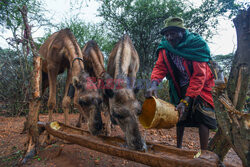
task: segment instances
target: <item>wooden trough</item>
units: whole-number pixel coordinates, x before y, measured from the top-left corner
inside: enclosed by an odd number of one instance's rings
[[[97,136],[93,136],[88,132],[82,129],[66,125],[62,123],[58,122],[45,123],[43,122],[38,122],[38,126],[45,129],[50,134],[61,139],[66,140],[70,142],[96,151],[115,156],[147,165],[151,166],[168,167],[182,166],[183,167],[199,166],[204,167],[218,166],[219,160],[216,154],[208,151],[203,151],[199,156],[196,151],[179,149],[174,147],[151,143],[152,142],[147,142],[148,151],[142,152],[128,149],[121,146],[126,142],[124,140],[118,137]]]

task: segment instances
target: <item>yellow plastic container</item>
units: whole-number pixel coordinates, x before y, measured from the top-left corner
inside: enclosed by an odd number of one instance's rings
[[[156,129],[168,129],[174,127],[178,121],[178,111],[175,110],[175,106],[170,103],[164,101],[158,98],[153,97],[145,100],[142,106],[142,112],[140,116],[139,115],[139,120],[143,127],[149,129],[155,128]]]

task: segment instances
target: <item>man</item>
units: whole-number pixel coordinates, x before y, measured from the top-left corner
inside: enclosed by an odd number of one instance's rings
[[[146,97],[157,96],[157,86],[165,76],[169,81],[170,102],[174,104],[179,113],[179,121],[177,124],[177,147],[182,149],[182,142],[184,131],[184,127],[199,127],[200,144],[201,150],[208,150],[209,129],[215,129],[217,128],[214,110],[214,105],[211,92],[214,85],[214,77],[208,65],[209,60],[211,60],[209,47],[205,41],[198,34],[190,33],[183,25],[183,19],[176,17],[170,18],[165,21],[165,27],[160,33],[164,36],[157,49],[158,59],[153,69],[151,76],[151,88],[147,90]]]

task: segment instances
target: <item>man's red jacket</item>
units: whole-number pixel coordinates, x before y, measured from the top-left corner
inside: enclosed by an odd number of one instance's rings
[[[198,96],[198,95],[207,102],[214,108],[214,104],[212,96],[212,88],[214,85],[214,78],[211,70],[207,62],[200,62],[187,60],[183,58],[182,57],[182,62],[190,78],[189,83],[185,96],[190,96],[188,97],[194,98]],[[177,88],[177,92],[181,90],[180,89],[173,72],[171,67],[167,58],[165,49],[163,49],[159,51],[158,59],[153,69],[151,76],[151,81],[155,80],[159,82],[165,77],[169,74],[173,80],[174,82],[175,87]],[[190,64],[192,67],[192,74],[189,68]],[[164,61],[165,58],[165,63]]]

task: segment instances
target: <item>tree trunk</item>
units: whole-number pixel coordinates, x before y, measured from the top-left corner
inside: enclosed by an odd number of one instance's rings
[[[228,151],[230,150],[231,146],[230,144],[223,135],[222,132],[221,128],[218,128],[218,130],[214,137],[212,139],[209,144],[209,150],[211,150],[217,154],[220,160],[223,160]]]
[[[39,109],[40,109],[41,97],[41,58],[38,53],[31,35],[30,26],[28,25],[27,14],[27,7],[25,6],[21,9],[19,9],[22,15],[26,31],[27,31],[27,38],[31,48],[33,55],[33,68],[31,84],[32,85],[31,90],[32,88],[32,97],[30,101],[29,108],[29,112],[26,123],[28,132],[28,146],[25,157],[22,161],[22,164],[26,162],[28,158],[32,158],[35,154],[39,143],[39,133],[37,125]]]
[[[241,111],[245,102],[248,89],[250,72],[250,27],[250,7],[247,11],[245,10],[240,11],[236,18],[233,20],[236,28],[237,36],[237,50],[233,62],[227,86],[226,91],[218,91],[214,98],[216,115],[220,130],[216,134],[209,144],[211,150],[218,154],[222,161],[231,146],[241,159],[244,166],[250,166],[250,116],[248,112],[247,114],[241,113],[232,113],[231,109],[225,108],[225,105],[222,105],[221,100],[220,102],[221,97],[229,98],[228,102],[233,110],[237,110]],[[224,111],[231,111],[229,113]]]

